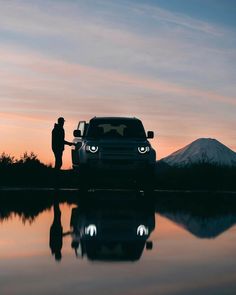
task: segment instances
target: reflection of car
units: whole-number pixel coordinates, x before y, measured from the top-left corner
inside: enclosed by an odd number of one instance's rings
[[[93,260],[132,261],[139,260],[146,245],[146,249],[152,249],[152,242],[147,240],[154,229],[155,225],[155,219],[153,207],[139,199],[139,201],[129,203],[118,201],[117,203],[107,204],[103,202],[98,206],[92,206],[90,201],[87,206],[80,206],[72,209],[71,224],[73,235],[72,247],[82,256],[86,254],[88,259]],[[96,195],[96,200],[100,197]],[[113,195],[110,199],[114,200]],[[127,196],[122,200],[127,199]]]
[[[147,179],[154,175],[156,159],[156,153],[147,138],[153,138],[155,134],[151,131],[148,131],[146,135],[142,122],[137,118],[115,117],[93,117],[88,124],[84,121],[79,122],[77,130],[74,131],[74,141],[76,144],[72,149],[72,158],[73,168],[78,171],[87,176],[97,172],[127,172],[137,176],[143,176]]]

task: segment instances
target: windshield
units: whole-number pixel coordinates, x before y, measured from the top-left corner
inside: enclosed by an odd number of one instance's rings
[[[87,133],[87,137],[96,138],[115,138],[119,139],[134,138],[142,139],[146,138],[146,136],[144,128],[142,124],[139,120],[111,119],[97,119],[90,121],[89,127]]]

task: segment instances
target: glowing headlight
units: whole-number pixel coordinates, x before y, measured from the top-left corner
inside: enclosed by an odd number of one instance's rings
[[[86,147],[86,151],[88,151],[92,153],[96,153],[98,150],[98,146],[92,145],[87,145]]]
[[[144,154],[150,151],[150,147],[148,146],[140,146],[139,148],[138,146],[138,151],[140,154]]]
[[[140,236],[148,235],[149,231],[147,227],[144,225],[139,225],[137,228],[137,235]]]
[[[85,234],[90,236],[93,237],[91,236],[96,236],[97,234],[97,227],[93,224],[91,224],[86,227],[85,228]]]

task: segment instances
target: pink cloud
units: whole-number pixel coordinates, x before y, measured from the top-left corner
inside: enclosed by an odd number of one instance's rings
[[[71,92],[70,86],[72,82],[77,82],[78,84],[93,87],[95,91],[97,87],[119,87],[128,87],[131,89],[145,89],[156,93],[158,99],[158,94],[168,94],[190,98],[194,97],[204,100],[208,100],[235,105],[236,101],[235,97],[232,97],[201,89],[191,88],[157,79],[149,79],[135,75],[128,74],[115,71],[87,66],[79,64],[71,63],[61,60],[52,59],[39,55],[31,53],[18,53],[7,50],[0,49],[0,62],[8,63],[11,65],[17,66],[23,71],[22,75],[16,74],[15,69],[1,73],[0,79],[4,79],[5,85],[13,85],[24,88],[25,86],[36,90],[43,89],[57,93],[55,86],[55,81],[61,82],[57,84],[59,89],[63,89],[69,93]],[[48,78],[52,78],[57,79],[52,81]],[[34,74],[32,77],[30,72]]]

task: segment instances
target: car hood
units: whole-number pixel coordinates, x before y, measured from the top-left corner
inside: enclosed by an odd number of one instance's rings
[[[145,144],[149,144],[148,140],[144,139],[131,139],[133,140],[126,139],[122,140],[118,139],[98,139],[94,140],[92,139],[88,139],[87,138],[86,143],[88,143],[92,142],[93,144],[106,145],[123,145],[121,146],[128,145],[134,145]]]

